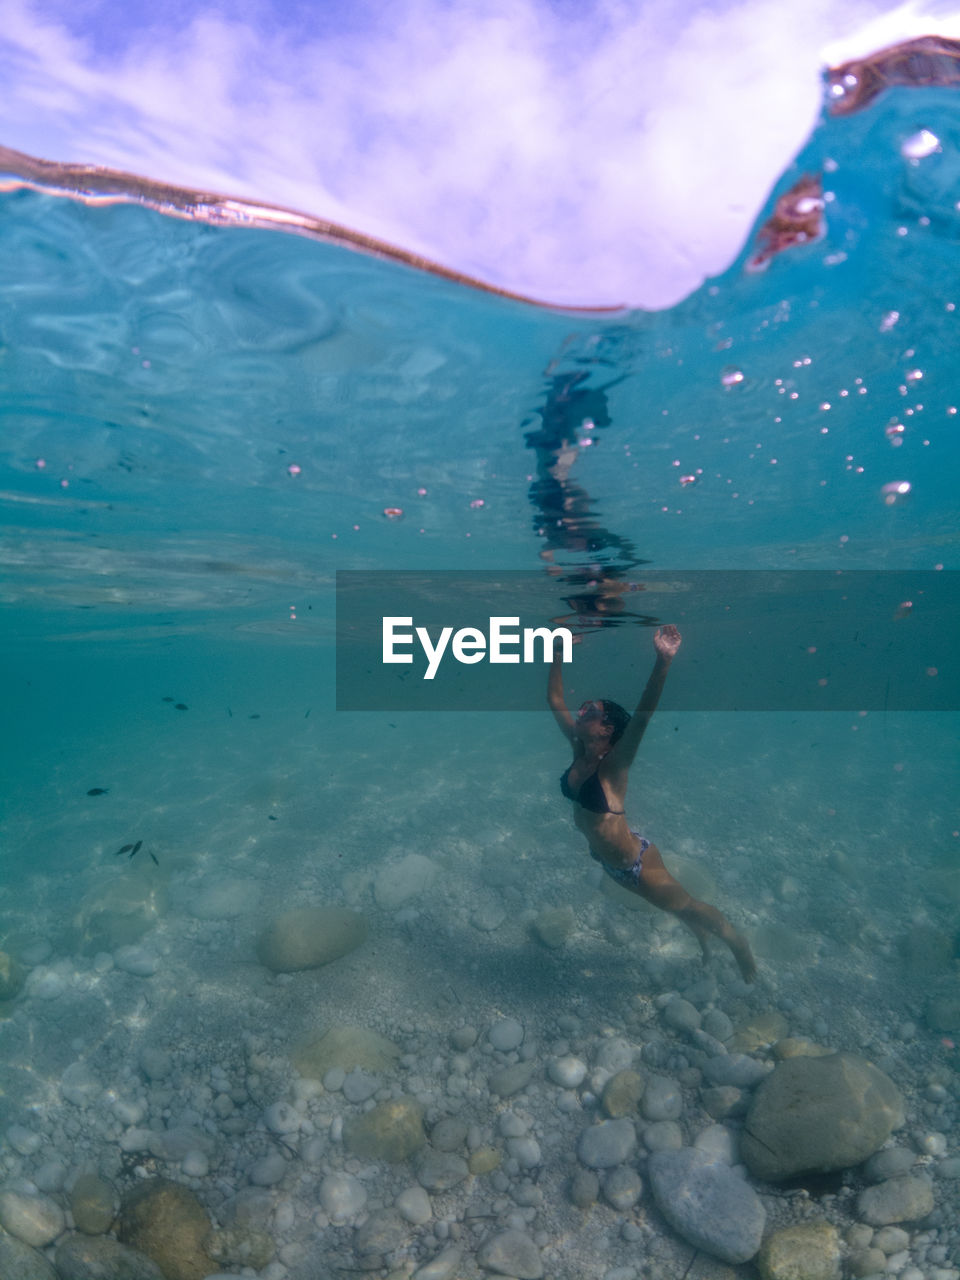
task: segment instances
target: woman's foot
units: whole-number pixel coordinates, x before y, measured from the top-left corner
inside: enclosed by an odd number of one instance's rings
[[[751,984],[757,975],[757,967],[749,945],[745,938],[737,933],[728,943],[739,968],[744,981]]]

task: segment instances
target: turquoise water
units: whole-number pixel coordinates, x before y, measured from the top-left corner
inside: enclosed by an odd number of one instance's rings
[[[55,1103],[56,1081],[69,1063],[84,1059],[111,1080],[148,1040],[235,1062],[241,1035],[257,1035],[277,1061],[311,1024],[356,1020],[414,1040],[466,1019],[482,1027],[500,1011],[537,1025],[545,1044],[565,1008],[616,1030],[624,1020],[623,963],[650,997],[694,980],[692,952],[664,923],[612,922],[556,788],[565,750],[547,714],[347,714],[334,711],[334,574],[338,569],[543,570],[546,547],[569,576],[598,565],[623,579],[651,569],[956,569],[960,290],[954,266],[960,105],[947,90],[895,90],[861,116],[822,123],[778,190],[826,164],[826,236],[749,275],[742,260],[671,312],[604,315],[542,310],[289,234],[205,226],[127,204],[102,207],[20,188],[0,195],[2,470],[3,874],[0,935],[63,982],[63,993],[10,1005],[0,1102],[7,1124]],[[954,1061],[938,1030],[921,1022],[922,1001],[955,981],[953,942],[958,924],[955,714],[660,714],[644,742],[628,802],[630,814],[753,938],[766,985],[742,1007],[820,1010],[835,1048],[885,1042],[908,1017],[920,1027],[902,1050],[905,1084]],[[550,538],[532,486],[539,458],[529,442],[556,377],[579,371],[604,392],[606,413],[569,468],[598,547]],[[254,940],[268,918],[303,901],[346,902],[367,913],[377,946],[341,977],[271,987],[255,963]],[[144,939],[163,960],[158,977],[100,976],[82,908],[122,880],[163,896],[162,920]],[[638,696],[652,655],[649,630],[637,627],[631,669],[611,665],[604,630],[584,640],[570,684],[629,703]],[[412,852],[435,860],[442,887],[393,914],[370,895],[381,868]],[[544,907],[572,905],[581,949],[567,962],[530,940],[528,922]],[[249,886],[256,906],[197,919],[189,903],[223,878]],[[913,162],[899,148],[923,127],[937,133],[943,149]],[[492,902],[506,920],[487,932],[472,922]],[[199,1178],[192,1184],[212,1207],[225,1194]],[[142,839],[135,862],[117,849]],[[117,1145],[107,1126],[102,1161]]]

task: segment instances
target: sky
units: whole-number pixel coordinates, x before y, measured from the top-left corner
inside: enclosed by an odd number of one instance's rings
[[[167,182],[273,203],[343,224],[497,285],[559,304],[669,306],[734,260],[772,187],[811,132],[822,108],[822,67],[927,32],[960,35],[960,1],[784,0],[467,0],[235,0],[224,6],[184,0],[0,0],[0,143],[48,160],[104,165]]]

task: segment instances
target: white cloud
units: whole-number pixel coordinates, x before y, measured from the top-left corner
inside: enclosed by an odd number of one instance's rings
[[[110,55],[21,0],[12,0],[0,36],[0,65],[5,83],[0,142],[53,159],[103,164],[166,180],[284,204],[351,226],[502,285],[560,302],[666,305],[729,264],[771,186],[810,131],[819,109],[822,50],[830,39],[843,57],[937,25],[909,5],[877,20],[878,0],[809,0],[801,7],[775,0],[734,0],[715,8],[606,1],[565,20],[539,0],[496,0],[480,5],[447,0],[404,0],[389,9],[389,21],[358,34],[282,29],[266,21],[199,11],[185,27],[128,32]],[[876,33],[855,34],[870,20]]]

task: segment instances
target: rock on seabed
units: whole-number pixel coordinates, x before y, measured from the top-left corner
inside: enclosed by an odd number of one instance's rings
[[[63,1231],[65,1224],[64,1213],[54,1199],[44,1195],[28,1195],[12,1190],[5,1190],[0,1193],[0,1224],[11,1235],[30,1246],[38,1248],[50,1243]]]
[[[257,955],[262,964],[273,972],[292,972],[323,966],[347,954],[362,944],[367,937],[367,926],[363,916],[346,908],[332,907],[307,907],[292,910],[274,920],[260,936],[257,946]]]
[[[4,1232],[0,1237],[0,1277],[16,1277],[16,1280],[58,1280],[58,1274],[43,1254]]]
[[[389,864],[379,871],[374,881],[374,897],[378,906],[386,910],[397,910],[413,899],[422,897],[434,882],[440,870],[438,864],[428,857],[418,854],[409,854],[398,862]]]
[[[312,1039],[297,1047],[291,1057],[293,1065],[300,1075],[320,1081],[330,1069],[338,1067],[348,1072],[358,1068],[371,1073],[385,1072],[394,1068],[401,1050],[384,1036],[368,1029],[346,1025],[335,1025],[317,1038]]]
[[[115,1216],[116,1205],[113,1186],[95,1174],[87,1173],[80,1176],[74,1185],[70,1194],[70,1207],[77,1230],[87,1235],[94,1236],[104,1234],[109,1230]]]
[[[757,1267],[764,1280],[839,1280],[841,1251],[838,1232],[834,1226],[825,1222],[810,1222],[789,1227],[773,1232],[764,1242],[757,1259]]]
[[[422,1121],[422,1109],[412,1098],[400,1098],[377,1105],[370,1111],[349,1119],[343,1126],[344,1145],[349,1153],[365,1159],[375,1159],[396,1163],[408,1158],[424,1145],[426,1137]]]
[[[632,1155],[636,1145],[636,1132],[632,1121],[625,1117],[605,1120],[588,1127],[581,1132],[577,1146],[578,1158],[583,1165],[593,1169],[607,1169],[623,1163]]]
[[[481,1268],[499,1275],[513,1277],[517,1280],[539,1280],[543,1275],[543,1267],[539,1251],[534,1241],[522,1231],[511,1229],[491,1237],[482,1244],[477,1255],[477,1260]]]
[[[138,1250],[107,1237],[91,1237],[80,1234],[64,1236],[57,1245],[55,1259],[59,1278],[68,1277],[72,1280],[166,1280],[165,1274],[155,1262]],[[20,1273],[15,1274],[21,1280]]]
[[[691,1245],[726,1263],[743,1263],[753,1257],[760,1248],[766,1217],[761,1201],[751,1186],[727,1165],[716,1161],[705,1152],[692,1148],[657,1152],[649,1158],[648,1168],[653,1194],[658,1207],[672,1227]]]
[[[166,889],[159,877],[146,873],[114,878],[96,886],[82,899],[74,920],[78,948],[83,955],[92,956],[102,951],[111,952],[120,947],[137,943],[165,914],[167,903]]]
[[[741,1156],[753,1175],[775,1182],[808,1172],[826,1172],[857,1165],[880,1148],[893,1130],[904,1125],[904,1103],[894,1083],[874,1065],[855,1055],[839,1053],[821,1057],[799,1057],[783,1060],[757,1088],[748,1113],[740,1145]]]
[[[217,1263],[206,1251],[205,1243],[211,1231],[211,1224],[200,1202],[187,1188],[164,1179],[151,1179],[135,1187],[123,1200],[120,1211],[118,1236],[123,1243],[133,1246],[157,1263],[167,1280],[203,1280],[217,1271]]]
[[[863,1190],[858,1197],[858,1210],[864,1221],[874,1226],[883,1226],[898,1222],[919,1220],[927,1216],[934,1208],[934,1199],[931,1185],[926,1179],[908,1174],[894,1177]]]

